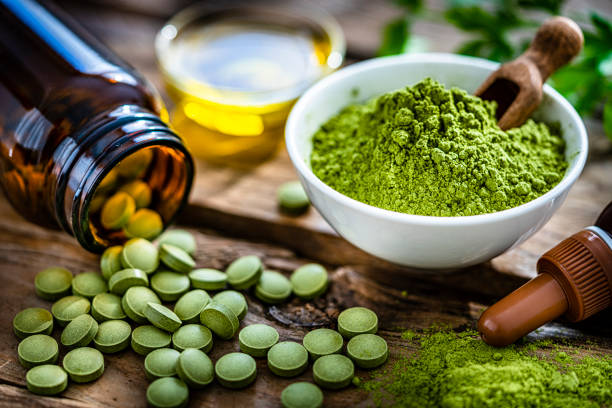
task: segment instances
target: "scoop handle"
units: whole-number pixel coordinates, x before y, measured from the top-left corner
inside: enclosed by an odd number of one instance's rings
[[[572,20],[568,18],[560,16],[556,16],[544,22],[538,30],[535,37],[523,56],[531,60],[537,67],[542,77],[542,82],[545,82],[548,77],[559,68],[567,63],[573,58],[580,53],[584,40],[583,34],[579,26]]]

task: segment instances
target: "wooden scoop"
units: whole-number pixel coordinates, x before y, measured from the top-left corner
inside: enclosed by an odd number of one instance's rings
[[[505,130],[522,125],[530,116],[540,103],[543,95],[542,88],[544,83],[551,74],[559,68],[567,63],[580,52],[584,41],[582,32],[578,25],[570,19],[563,17],[553,17],[542,24],[530,46],[525,52],[516,59],[503,65],[489,76],[474,94],[485,100],[494,100],[498,104],[496,114],[500,128]]]

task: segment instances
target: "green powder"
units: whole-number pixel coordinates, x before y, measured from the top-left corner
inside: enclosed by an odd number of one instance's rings
[[[567,167],[564,157],[565,144],[558,128],[528,120],[523,126],[504,132],[496,124],[494,102],[487,102],[456,88],[448,90],[432,79],[426,79],[414,86],[385,94],[365,104],[349,106],[322,126],[314,136],[311,163],[314,173],[324,182],[336,190],[354,199],[380,208],[412,214],[442,216],[474,215],[512,208],[534,199],[548,191],[561,180]]]
[[[612,356],[581,356],[577,353],[570,355],[551,346],[551,342],[541,341],[525,345],[497,348],[486,345],[474,331],[459,333],[448,331],[420,334],[411,331],[405,333],[402,338],[416,341],[421,344],[415,355],[401,357],[388,368],[381,369],[373,373],[373,379],[361,383],[360,387],[370,392],[374,403],[379,406],[464,408],[471,407],[545,407],[569,407],[574,408],[612,406]]]

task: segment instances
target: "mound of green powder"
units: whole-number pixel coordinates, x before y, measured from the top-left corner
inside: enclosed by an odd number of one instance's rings
[[[310,159],[312,170],[325,183],[334,189],[356,200],[378,207],[394,211],[421,215],[444,216],[474,215],[509,209],[534,199],[550,190],[561,180],[567,167],[564,156],[565,144],[558,129],[529,119],[522,127],[504,131],[497,126],[495,116],[496,103],[484,101],[457,88],[448,89],[432,79],[426,79],[413,86],[387,93],[366,103],[349,106],[325,123],[313,137],[313,148]]]
[[[581,356],[577,353],[573,355],[557,350],[548,342],[541,341],[521,346],[497,348],[486,345],[473,330],[456,334],[451,331],[418,334],[406,331],[404,338],[420,344],[415,356],[403,356],[389,368],[385,368],[373,373],[373,379],[361,383],[360,388],[368,390],[376,406],[462,408],[475,407],[541,407],[545,408],[562,407],[580,408],[612,406],[612,356]],[[542,353],[546,348],[549,353]]]

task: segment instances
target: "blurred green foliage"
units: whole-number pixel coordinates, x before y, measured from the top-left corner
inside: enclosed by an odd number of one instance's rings
[[[384,30],[383,41],[379,50],[379,55],[390,55],[410,52],[410,44],[414,39],[411,33],[411,26],[417,18],[442,19],[465,32],[473,34],[473,38],[458,46],[457,53],[485,58],[502,62],[515,58],[527,47],[531,38],[544,19],[554,15],[560,14],[565,0],[447,0],[445,9],[437,14],[426,9],[423,0],[396,0],[393,2],[404,10],[402,16],[388,23]],[[612,21],[592,11],[587,18],[591,27],[583,27],[585,43],[582,53],[569,65],[559,70],[550,80],[553,86],[571,102],[580,114],[602,117],[606,134],[612,140]],[[526,33],[531,34],[527,37],[513,34]]]

